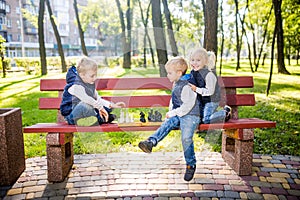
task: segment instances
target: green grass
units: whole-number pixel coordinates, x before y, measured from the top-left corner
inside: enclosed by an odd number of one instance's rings
[[[273,74],[271,91],[268,97],[265,94],[269,73],[269,66],[259,68],[257,72],[251,74],[247,61],[241,63],[241,70],[235,71],[235,62],[228,62],[223,66],[222,73],[223,76],[254,76],[254,89],[239,89],[239,93],[255,92],[257,105],[239,108],[239,117],[255,117],[268,120],[276,121],[278,127],[270,129],[259,129],[255,130],[254,153],[295,155],[300,156],[300,135],[299,131],[300,123],[300,66],[293,65],[286,68],[293,74],[291,75]],[[0,108],[20,107],[22,110],[23,127],[37,123],[48,122],[55,122],[56,118],[56,111],[42,110],[38,110],[38,97],[57,96],[57,92],[45,92],[41,93],[39,90],[39,82],[40,78],[64,78],[66,75],[58,72],[50,71],[48,75],[43,77],[32,75],[26,75],[22,73],[7,74],[7,78],[0,78]],[[148,137],[152,132],[125,132],[123,133],[76,133],[74,139],[74,150],[76,154],[89,153],[102,153],[124,151],[140,151],[137,146],[138,142]],[[153,68],[147,69],[143,68],[123,69],[119,67],[113,68],[103,68],[99,70],[99,77],[158,77],[158,68]],[[25,134],[24,137],[26,157],[42,156],[46,154],[45,133],[39,134]],[[220,131],[212,131],[206,134],[196,134],[194,138],[196,151],[213,150],[220,151]],[[170,135],[164,140],[159,145],[154,151],[181,151],[180,131],[172,131]],[[139,110],[130,109],[135,116],[135,118],[139,118]],[[118,115],[119,111],[117,108],[114,112]],[[275,67],[274,72],[278,69]]]

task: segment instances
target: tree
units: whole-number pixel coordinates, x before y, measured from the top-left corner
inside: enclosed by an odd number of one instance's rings
[[[164,66],[168,60],[166,45],[166,40],[164,31],[163,27],[161,9],[161,1],[159,0],[153,0],[152,3],[152,22],[154,30],[154,36],[156,47],[157,54],[159,67],[160,75],[160,77],[166,77],[167,75],[166,71],[164,67]]]
[[[4,62],[5,48],[4,43],[6,42],[5,37],[4,39],[2,35],[0,35],[0,51],[1,61],[3,73],[3,78],[7,77],[6,76],[6,63]]]
[[[168,6],[167,0],[162,0],[164,7],[164,12],[167,24],[167,31],[169,36],[170,46],[171,46],[172,54],[173,56],[177,56],[178,54],[178,50],[174,34],[172,25],[172,21],[170,16],[170,12]]]
[[[47,68],[46,51],[44,39],[44,18],[45,6],[45,2],[44,0],[40,0],[39,2],[39,6],[38,23],[38,33],[39,49],[41,65],[41,75],[46,75],[47,73]]]
[[[59,55],[60,55],[62,67],[62,72],[66,72],[67,70],[66,64],[65,62],[65,58],[62,45],[61,40],[56,24],[54,20],[54,16],[51,8],[50,1],[48,0],[46,0],[47,7],[48,11],[51,24],[53,28],[57,43]]]
[[[86,56],[88,56],[88,54],[85,43],[84,38],[84,34],[81,24],[78,12],[77,0],[74,0],[74,4],[73,2],[75,14],[78,27],[80,37],[81,45],[82,53]]]
[[[278,73],[286,74],[290,74],[287,70],[285,66],[284,59],[284,47],[283,28],[282,23],[281,8],[282,0],[272,0],[274,8],[275,19],[276,19],[275,25],[276,29],[275,29],[277,37],[277,57]]]
[[[205,24],[204,43],[204,48],[208,50],[209,51],[213,51],[217,55],[218,50],[217,37],[217,32],[218,24],[217,26],[218,16],[218,0],[206,0],[206,3],[204,3],[204,0],[202,2],[204,9]]]
[[[150,10],[151,2],[148,4],[146,12],[146,19],[143,14],[144,13],[143,10],[140,0],[138,0],[139,6],[140,7],[140,11],[142,19],[142,24],[143,22],[145,32],[143,42],[144,40],[143,56],[144,54],[144,67],[146,67],[147,60],[146,59],[146,53],[147,47],[146,49],[147,44],[147,40],[148,38],[149,45],[152,61],[153,66],[155,66],[155,63],[154,54],[151,41],[148,30],[149,12]]]
[[[127,4],[126,17],[127,27],[125,24],[124,15],[122,10],[121,5],[119,0],[116,0],[116,2],[118,9],[121,26],[122,31],[121,36],[122,45],[123,53],[123,68],[131,68],[131,13],[130,0],[127,0]]]

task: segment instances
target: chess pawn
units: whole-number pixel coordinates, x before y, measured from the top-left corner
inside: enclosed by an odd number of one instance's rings
[[[120,112],[119,124],[120,123],[124,123],[125,119],[124,121],[124,113],[122,109]]]
[[[126,115],[125,122],[128,123],[130,123],[131,119],[130,121],[130,117],[128,112],[127,110]]]

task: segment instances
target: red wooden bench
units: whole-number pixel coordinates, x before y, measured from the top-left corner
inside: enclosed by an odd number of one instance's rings
[[[64,79],[40,79],[40,91],[58,91],[58,97],[41,97],[39,100],[39,109],[54,109],[58,110],[56,123],[40,123],[27,127],[23,129],[24,133],[48,133],[46,138],[47,146],[48,181],[53,182],[62,182],[67,175],[73,163],[73,133],[78,132],[108,132],[131,131],[154,131],[159,127],[159,123],[144,123],[122,126],[116,123],[110,124],[104,124],[100,126],[84,127],[80,127],[66,124],[63,118],[60,114],[59,107],[63,90],[66,83]],[[198,130],[223,129],[222,140],[222,155],[226,162],[240,175],[247,175],[251,173],[252,167],[253,141],[255,128],[269,128],[277,126],[275,122],[253,118],[243,119],[238,119],[238,106],[255,106],[255,100],[254,94],[237,94],[237,88],[253,88],[253,77],[244,76],[242,77],[219,77],[222,99],[219,105],[223,106],[226,104],[232,107],[233,113],[232,119],[225,123],[211,124],[201,124]],[[100,95],[104,98],[116,102],[121,101],[125,102],[128,108],[139,108],[168,107],[170,97],[169,93],[159,94],[158,91],[163,90],[169,91],[171,88],[171,84],[167,78],[104,78],[96,81],[96,88],[101,91],[110,90],[112,95],[106,96]],[[137,96],[133,93],[138,90],[148,90]],[[126,93],[126,95],[118,95]]]

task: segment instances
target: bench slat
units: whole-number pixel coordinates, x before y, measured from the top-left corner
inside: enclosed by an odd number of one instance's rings
[[[155,78],[105,78],[97,79],[96,90],[126,90],[147,89],[170,89],[172,86],[171,82],[165,77],[162,78],[159,77]],[[253,78],[250,76],[244,76],[240,77],[232,76],[226,77],[219,77],[219,83],[221,87],[238,88],[253,88]],[[41,79],[40,84],[40,91],[63,91],[64,87],[65,87],[66,83],[65,79]]]
[[[69,125],[65,123],[40,123],[27,127],[23,128],[24,133],[54,133],[61,132],[59,133],[76,132],[116,132],[121,131],[119,132],[126,131],[152,131],[156,130],[159,126],[158,124],[152,125],[131,126],[119,127],[118,124],[104,124],[100,126],[83,127],[79,127],[74,125]],[[263,120],[255,118],[246,118],[244,119],[230,120],[226,123],[206,124],[202,124],[199,126],[199,130],[222,129],[241,129],[264,128],[271,128],[276,126],[275,122]]]
[[[152,95],[150,96],[122,96],[106,97],[104,96],[103,98],[110,101],[117,102],[122,101],[126,103],[126,107],[132,108],[149,107],[168,107],[170,100],[171,95]],[[52,97],[54,98],[40,98],[39,101],[39,108],[42,109],[59,109],[61,101],[61,98],[56,97],[58,98]]]
[[[125,102],[127,107],[131,108],[150,107],[168,107],[171,96],[169,95],[153,95],[149,96],[124,96],[104,97],[106,96],[102,97],[110,101],[117,102],[121,101]],[[234,106],[251,106],[255,105],[255,99],[253,94],[230,94],[226,95],[226,103],[222,103],[222,105],[229,104],[227,105]],[[39,108],[42,109],[59,109],[60,104],[61,102],[61,98],[55,97],[51,97],[53,98],[40,98],[39,101]]]
[[[172,83],[167,79],[169,78],[102,78],[96,80],[96,89],[99,90],[128,90],[149,89],[169,89],[172,87]],[[63,91],[64,87],[65,87],[66,83],[65,79],[41,79],[40,84],[40,90],[43,91]]]
[[[219,79],[219,84],[221,87],[232,88],[253,88],[254,84],[253,79],[253,77],[249,76],[227,76],[225,77],[218,77]]]

